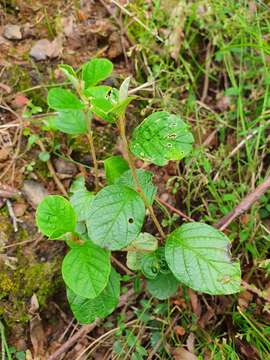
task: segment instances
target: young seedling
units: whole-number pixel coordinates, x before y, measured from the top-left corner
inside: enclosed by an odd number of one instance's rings
[[[50,90],[48,94],[48,106],[57,111],[57,115],[51,119],[54,127],[60,131],[74,136],[85,135],[89,141],[95,172],[95,193],[87,191],[83,177],[77,178],[71,186],[69,200],[57,195],[46,196],[37,209],[36,218],[38,229],[50,239],[64,239],[70,248],[62,263],[62,275],[67,288],[67,297],[75,317],[80,323],[91,323],[97,318],[106,317],[116,308],[120,293],[120,276],[111,265],[111,251],[120,250],[127,252],[127,265],[131,270],[140,272],[146,279],[147,289],[151,295],[162,300],[174,295],[181,283],[197,291],[215,295],[237,293],[240,289],[241,274],[239,262],[231,260],[230,251],[230,241],[222,232],[207,224],[195,222],[184,224],[166,235],[152,208],[157,189],[152,180],[153,173],[135,167],[134,156],[144,161],[162,166],[171,160],[180,160],[192,152],[193,137],[186,123],[178,116],[165,111],[155,112],[149,116],[135,129],[129,142],[126,135],[125,111],[128,105],[135,97],[128,94],[129,78],[124,81],[119,90],[99,83],[111,75],[113,64],[108,59],[94,59],[83,65],[82,70],[77,73],[68,65],[60,66],[76,91],[57,88]],[[92,113],[106,122],[117,125],[124,146],[127,160],[119,156],[112,156],[104,161],[107,185],[100,190],[97,162],[91,127]],[[157,237],[142,231],[147,209],[159,233]]]

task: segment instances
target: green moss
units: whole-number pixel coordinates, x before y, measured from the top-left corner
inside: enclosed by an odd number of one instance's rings
[[[60,273],[57,259],[52,262],[37,263],[31,256],[29,259],[22,257],[18,259],[18,265],[16,269],[12,270],[4,265],[0,271],[0,315],[2,315],[6,323],[10,326],[15,323],[21,322],[23,323],[29,321],[29,314],[30,300],[33,294],[35,293],[38,299],[39,305],[41,309],[45,306],[49,296],[51,296],[58,286],[60,279]]]

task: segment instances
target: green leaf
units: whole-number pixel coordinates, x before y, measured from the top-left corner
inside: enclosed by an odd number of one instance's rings
[[[61,111],[55,118],[55,122],[54,124],[56,128],[64,133],[70,134],[73,135],[85,134],[88,132],[88,128],[84,113],[80,110],[71,110],[67,111]]]
[[[111,86],[102,85],[98,86],[90,87],[84,90],[84,95],[88,97],[92,97],[98,99],[102,98],[106,98],[106,97],[111,89],[113,88],[109,87]]]
[[[46,151],[42,151],[44,152],[40,152],[39,155],[38,154],[40,160],[44,162],[47,162],[50,158],[50,153]]]
[[[77,191],[70,197],[70,201],[76,213],[78,222],[79,221],[86,221],[93,199],[94,199],[94,195],[90,192],[86,190],[79,190],[81,191]]]
[[[142,272],[146,278],[151,279],[152,279],[156,278],[160,270],[160,266],[159,259],[156,252],[152,252],[154,253],[150,253],[143,255],[143,256],[141,260],[141,268]]]
[[[113,108],[108,111],[108,116],[113,116],[115,121],[121,116],[125,113],[127,107],[130,103],[132,101],[137,97],[135,96],[129,96],[124,100],[119,102],[113,106]]]
[[[113,250],[118,250],[124,248],[136,238],[140,231],[144,221],[145,209],[143,201],[139,195],[134,191],[126,186],[115,185],[111,185],[104,188],[95,196],[86,222],[89,236],[93,242],[102,247]]]
[[[137,270],[141,269],[141,265],[142,259],[145,253],[155,251],[158,247],[158,242],[156,238],[152,235],[148,233],[140,233],[138,237],[129,245],[127,249],[129,250],[127,254],[127,266],[132,270]]]
[[[75,88],[78,86],[79,82],[79,80],[77,78],[76,74],[74,70],[70,65],[64,64],[60,64],[59,67],[60,69],[70,81]]]
[[[75,212],[68,200],[61,196],[57,195],[49,195],[40,203],[37,209],[36,215],[36,219],[37,225],[40,231],[51,239],[55,239],[59,238],[65,234],[69,232],[74,232],[76,224],[76,217]]]
[[[230,241],[222,232],[206,224],[193,222],[195,223],[184,224],[171,233],[167,239],[165,246],[165,254],[167,262],[174,276],[181,282],[195,290],[213,295],[226,294],[232,294],[240,291],[241,275],[239,262],[232,262],[229,251]]]
[[[79,110],[84,108],[84,104],[80,101],[78,97],[71,92],[67,90],[60,88],[55,88],[48,91],[48,105],[53,109],[61,111],[62,110]]]
[[[70,306],[73,313],[76,319],[82,324],[90,324],[98,318],[104,318],[111,314],[114,310],[119,302],[120,290],[120,275],[111,267],[111,272],[108,283],[105,288],[96,298],[92,299],[87,299],[79,296],[74,293],[71,289],[67,289],[67,295]]]
[[[131,250],[141,252],[151,252],[155,251],[158,247],[158,240],[152,235],[146,232],[142,233],[140,233],[138,237],[129,245],[128,249]]]
[[[113,123],[115,120],[114,116],[112,114],[108,115],[109,111],[113,109],[113,104],[107,99],[103,98],[99,98],[95,99],[95,98],[91,100],[92,107],[91,110],[95,114],[102,119],[111,123]]]
[[[127,162],[123,157],[119,156],[112,156],[104,160],[104,164],[106,180],[107,180],[108,184],[113,184],[117,178],[119,178],[125,171],[129,169],[128,163]]]
[[[137,169],[136,172],[139,182],[143,191],[146,196],[149,203],[151,205],[153,204],[154,200],[157,190],[156,186],[153,184],[152,179],[153,175],[152,173],[142,169]],[[132,170],[129,170],[124,173],[117,179],[115,183],[121,185],[125,185],[135,190],[136,191],[137,190],[134,181],[131,171]]]
[[[152,114],[148,117],[134,130],[131,143],[131,150],[135,156],[143,160],[148,161],[160,166],[166,165],[169,160],[180,160],[186,156],[191,150],[194,139],[185,122],[178,116],[165,112],[157,112]]]
[[[134,251],[128,251],[127,254],[127,264],[128,268],[134,271],[140,270],[141,268],[141,263],[143,255],[143,253],[141,253]]]
[[[85,88],[87,88],[90,86],[94,86],[101,81],[109,77],[113,70],[113,64],[107,59],[100,58],[100,59],[96,58],[98,59],[93,59],[86,63],[83,67],[82,77],[85,83]]]
[[[97,297],[104,289],[107,285],[111,269],[110,258],[110,253],[94,244],[89,240],[79,247],[73,247],[64,258],[62,265],[62,272],[63,278],[67,286],[76,294],[82,297],[92,299]]]
[[[83,176],[78,176],[72,183],[69,190],[71,193],[75,193],[75,192],[83,190],[87,190],[85,184],[85,180]]]
[[[147,289],[151,295],[160,300],[164,300],[169,298],[175,294],[179,285],[179,283],[175,277],[170,273],[168,274],[164,274],[160,273],[153,279],[149,280],[148,279],[146,283]]]

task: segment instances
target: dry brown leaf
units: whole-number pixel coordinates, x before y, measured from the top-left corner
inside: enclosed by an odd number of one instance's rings
[[[194,312],[198,319],[201,317],[201,311],[202,313],[201,307],[197,293],[192,290],[193,289],[188,289],[188,294],[190,298],[190,302],[192,307],[193,312]]]
[[[45,359],[45,352],[46,338],[42,324],[42,323],[41,319],[39,315],[35,315],[30,321],[30,337],[34,352],[34,358]]]
[[[172,353],[174,360],[197,360],[197,356],[192,353],[184,348],[177,348],[172,351]]]
[[[175,331],[177,335],[181,336],[185,335],[185,331],[184,327],[180,326],[176,326],[174,329],[174,331]]]

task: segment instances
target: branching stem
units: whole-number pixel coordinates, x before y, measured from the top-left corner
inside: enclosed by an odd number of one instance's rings
[[[153,221],[162,238],[165,238],[165,234],[154,212],[153,208],[149,203],[147,198],[141,187],[136,171],[136,169],[133,158],[130,152],[127,138],[126,134],[125,117],[121,116],[118,121],[118,127],[122,141],[123,141],[124,148],[127,154],[127,158],[128,162],[135,184],[137,192],[139,193],[143,200],[145,205],[148,210]]]
[[[93,135],[91,128],[89,126],[89,130],[87,134],[86,135],[90,148],[90,150],[93,162],[94,167],[95,185],[95,190],[97,191],[99,190],[98,165],[95,148],[94,146]]]

